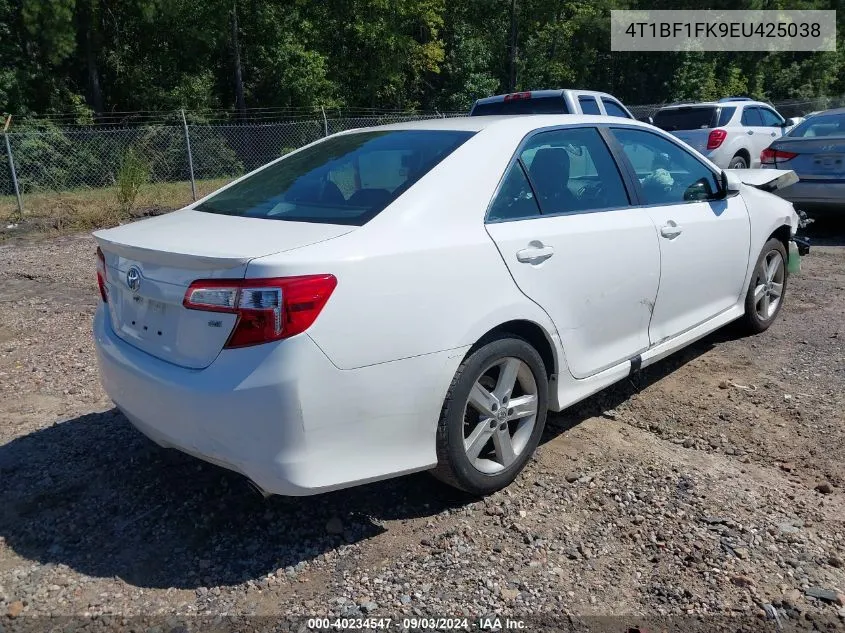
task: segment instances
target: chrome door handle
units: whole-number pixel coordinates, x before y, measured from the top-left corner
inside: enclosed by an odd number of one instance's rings
[[[660,232],[662,236],[670,240],[678,237],[682,232],[682,227],[673,221],[671,219],[667,224],[660,228]]]
[[[517,259],[520,263],[538,264],[543,262],[553,256],[555,250],[550,246],[532,247],[534,246],[517,251],[516,255]]]
[[[748,131],[747,132],[748,135],[753,135],[754,133],[754,132],[750,130]]]

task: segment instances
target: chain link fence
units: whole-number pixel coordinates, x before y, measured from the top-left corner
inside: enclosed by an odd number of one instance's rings
[[[461,113],[386,113],[370,112],[357,116],[331,116],[319,111],[316,117],[269,121],[261,117],[239,122],[203,123],[197,116],[190,125],[184,116],[170,116],[159,123],[136,125],[70,125],[45,119],[23,122],[4,134],[4,143],[0,147],[3,158],[0,167],[0,218],[22,218],[24,212],[35,216],[52,215],[57,208],[72,213],[91,207],[133,207],[137,210],[177,208],[276,158],[325,136],[346,130],[407,121],[465,115]],[[844,99],[815,99],[773,103],[786,118],[845,104]],[[644,118],[651,115],[664,104],[628,106],[636,118]]]

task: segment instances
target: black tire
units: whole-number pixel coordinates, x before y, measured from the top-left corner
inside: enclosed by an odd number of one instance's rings
[[[438,466],[431,472],[435,477],[448,484],[475,495],[486,495],[509,485],[524,467],[537,447],[545,425],[548,403],[548,378],[543,361],[536,349],[523,339],[511,335],[481,343],[468,354],[456,372],[443,405],[437,431],[437,446]],[[479,426],[484,417],[469,404],[470,393],[477,381],[501,379],[503,369],[497,367],[497,363],[505,363],[507,359],[516,359],[524,363],[520,366],[520,376],[527,379],[526,368],[530,371],[536,390],[536,416],[528,437],[528,421],[520,439],[525,443],[513,462],[494,473],[483,472],[476,467],[465,449],[465,428]],[[485,419],[492,425],[505,424],[510,430],[523,423],[518,420],[499,422],[491,417]],[[485,446],[489,448],[482,455],[498,450],[493,437],[499,431],[493,430]],[[522,389],[519,378],[511,395]],[[508,410],[507,401],[503,399],[504,409]],[[500,467],[495,462],[489,461],[493,467]],[[491,388],[490,393],[495,395],[496,388]],[[517,430],[512,437],[517,438]],[[490,375],[499,375],[495,379]]]
[[[729,169],[744,169],[748,168],[748,164],[745,158],[740,155],[735,155],[731,160],[729,164]]]
[[[741,326],[747,333],[754,334],[760,333],[768,329],[776,319],[785,301],[788,278],[788,253],[783,243],[778,238],[770,238],[764,246],[756,262],[745,300],[745,314],[741,321]],[[767,319],[763,318],[759,312],[755,294],[757,287],[767,283],[762,279],[763,271],[763,262],[774,253],[778,253],[781,259],[782,271],[782,283],[778,303]]]

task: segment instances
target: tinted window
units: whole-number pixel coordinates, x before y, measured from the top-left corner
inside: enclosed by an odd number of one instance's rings
[[[616,103],[603,97],[602,101],[604,105],[606,112],[608,116],[613,116],[617,117],[630,118],[627,112],[623,109]]]
[[[755,107],[747,107],[743,109],[741,120],[742,126],[755,126],[759,127],[763,126],[763,122],[759,112],[759,109]]]
[[[579,97],[579,102],[581,109],[584,114],[601,114],[597,101],[594,97],[584,96]]]
[[[667,204],[712,199],[719,190],[716,175],[707,167],[679,146],[667,139],[659,135],[639,130],[615,128],[613,132],[622,146],[624,152],[633,165],[647,204]]]
[[[664,130],[668,131],[701,129],[713,127],[717,108],[714,106],[691,106],[689,107],[670,108],[659,110],[654,117],[654,125]]]
[[[769,127],[779,127],[785,122],[782,118],[774,112],[766,108],[759,108],[758,110],[762,118],[763,125]]]
[[[570,128],[540,133],[533,136],[520,154],[520,159],[527,170],[537,195],[542,213],[574,212],[629,205],[629,200],[616,164],[598,131],[594,128]]]
[[[569,113],[562,95],[549,97],[521,98],[476,104],[472,111],[470,116],[504,115]]]
[[[488,220],[508,220],[533,217],[539,214],[539,208],[530,185],[526,176],[521,162],[517,161],[509,170],[500,187],[488,213]]]
[[[793,137],[821,137],[834,136],[838,137],[845,136],[845,113],[827,114],[815,115],[801,123],[789,132],[788,136]]]
[[[203,202],[196,209],[207,212],[247,217],[338,224],[364,225],[471,136],[472,132],[425,130],[396,130],[364,132],[333,137],[274,163]]]
[[[733,117],[737,107],[722,107],[719,112],[719,116],[717,124],[717,127],[719,127],[727,125]]]

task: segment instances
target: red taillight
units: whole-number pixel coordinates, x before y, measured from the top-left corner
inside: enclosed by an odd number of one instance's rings
[[[101,249],[98,247],[96,252],[97,258],[97,283],[103,302],[108,302],[106,283],[107,275],[104,255]]]
[[[797,153],[791,152],[786,152],[781,150],[766,148],[761,152],[760,159],[762,164],[768,164],[772,165],[777,163],[778,161],[785,162],[797,156]]]
[[[504,101],[507,102],[515,100],[526,100],[531,99],[531,91],[523,91],[525,92],[520,92],[509,94],[504,96]]]
[[[726,130],[720,129],[713,129],[709,134],[707,144],[707,149],[710,150],[716,149],[721,146],[727,135]]]
[[[183,304],[188,309],[236,314],[238,319],[225,347],[232,348],[248,346],[278,340],[299,334],[312,325],[335,289],[337,281],[333,274],[278,278],[230,280],[199,280],[192,283],[186,292]]]

